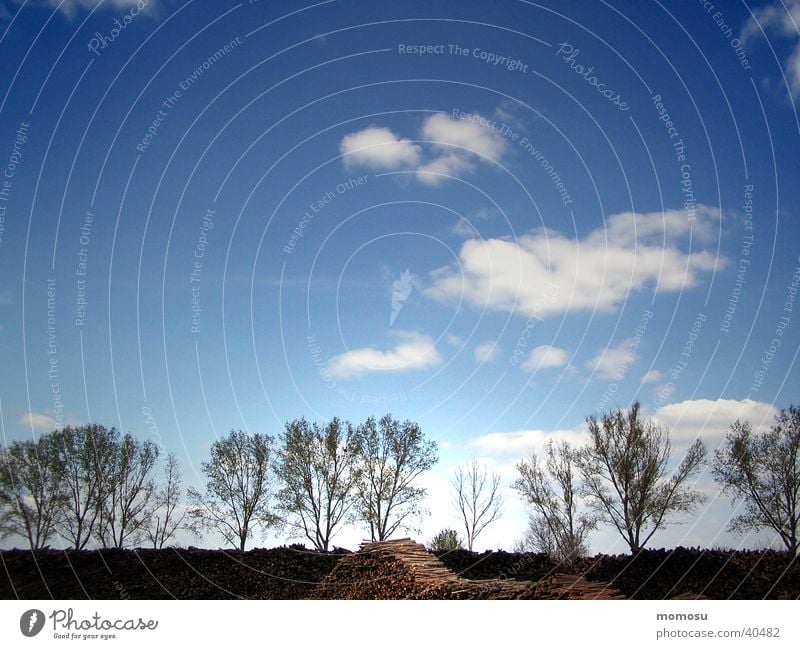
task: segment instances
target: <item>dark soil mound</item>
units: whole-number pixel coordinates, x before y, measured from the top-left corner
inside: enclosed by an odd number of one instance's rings
[[[259,549],[243,552],[199,549],[60,551],[52,550],[33,552],[21,550],[3,551],[0,556],[6,579],[0,579],[0,598],[43,599],[122,599],[225,599],[248,598],[303,599],[333,568],[342,555],[281,547],[273,549]]]

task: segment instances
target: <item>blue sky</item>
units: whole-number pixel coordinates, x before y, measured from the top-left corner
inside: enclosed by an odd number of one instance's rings
[[[512,482],[515,462],[553,435],[579,440],[585,416],[640,399],[649,413],[671,429],[677,453],[699,434],[713,450],[737,416],[766,427],[776,409],[797,401],[800,317],[793,299],[800,282],[797,237],[800,53],[800,2],[719,3],[553,2],[249,2],[4,1],[0,2],[0,184],[0,325],[2,426],[6,440],[26,438],[65,423],[95,421],[156,439],[179,454],[188,483],[194,483],[211,441],[235,427],[277,435],[289,418],[364,420],[386,412],[416,421],[440,444],[441,462],[428,478],[432,515],[423,521],[422,538],[454,520],[446,482],[454,466],[475,456]],[[759,545],[770,540],[733,537],[723,531],[732,507],[705,474],[699,481],[711,500],[697,521],[661,532],[654,545]],[[505,518],[479,540],[482,547],[510,546],[525,525],[523,507],[509,490]],[[612,534],[596,533],[593,548],[621,551]],[[353,546],[365,532],[353,529],[336,541]]]

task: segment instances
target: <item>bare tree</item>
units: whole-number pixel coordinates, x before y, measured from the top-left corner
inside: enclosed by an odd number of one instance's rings
[[[164,464],[163,482],[156,496],[154,510],[150,518],[150,524],[147,529],[147,536],[155,549],[161,549],[180,530],[184,530],[192,534],[197,534],[197,528],[188,517],[186,510],[180,510],[182,490],[181,485],[182,478],[179,464],[174,453],[169,453]]]
[[[12,535],[24,536],[32,549],[42,549],[56,532],[56,522],[64,501],[63,478],[64,474],[52,436],[46,435],[35,441],[15,441],[6,449],[0,448],[0,510],[4,511],[0,519],[0,540]]]
[[[355,500],[355,491],[360,475],[359,462],[360,452],[355,433],[351,424],[335,418],[325,425],[309,424],[304,418],[287,423],[282,436],[282,444],[276,473],[284,485],[278,495],[279,506],[292,530],[310,540],[316,549],[327,551],[332,537],[343,524],[352,520]]]
[[[500,483],[500,476],[496,473],[489,475],[486,467],[479,465],[477,459],[473,459],[468,467],[458,467],[451,481],[454,493],[454,502],[460,514],[464,527],[468,550],[472,551],[476,539],[485,528],[500,518],[502,511],[503,498],[499,491]]]
[[[669,476],[667,470],[671,455],[671,447],[667,430],[641,418],[640,404],[636,401],[626,413],[619,409],[605,414],[600,421],[593,416],[587,419],[590,438],[589,444],[578,455],[577,462],[583,478],[585,491],[591,505],[603,520],[612,524],[626,541],[633,553],[642,549],[656,531],[665,527],[667,519],[671,514],[692,511],[704,498],[701,493],[690,488],[687,483],[703,461],[707,450],[699,438],[689,448],[681,461]]]
[[[202,470],[208,478],[204,494],[190,488],[188,494],[192,504],[189,514],[200,527],[217,532],[229,543],[244,551],[248,539],[257,528],[264,529],[278,523],[278,519],[270,509],[272,497],[272,473],[271,460],[273,445],[272,437],[258,433],[248,433],[240,430],[231,432],[228,436],[211,444],[211,460],[202,463]]]
[[[798,553],[798,533],[800,529],[800,408],[791,406],[776,413],[775,422],[768,431],[758,436],[753,434],[749,422],[736,421],[731,427],[723,446],[716,451],[713,472],[716,479],[725,491],[744,501],[745,512],[731,520],[730,531],[741,532],[771,529],[779,535],[788,552],[794,555]]]
[[[103,547],[114,547],[119,548],[138,544],[146,537],[152,514],[156,507],[156,489],[152,474],[159,455],[159,449],[153,441],[138,441],[129,434],[125,434],[115,445],[113,459],[104,478],[106,491],[104,497],[96,530],[96,535]]]
[[[87,425],[78,427],[66,427],[51,433],[56,450],[63,466],[65,499],[57,524],[57,532],[76,549],[84,549],[94,536],[95,528],[108,494],[107,482],[118,446],[119,433],[113,428],[109,430],[100,425]]]
[[[555,443],[551,440],[546,443],[543,460],[534,454],[516,465],[519,476],[513,485],[531,508],[528,527],[522,543],[526,548],[545,553],[558,561],[570,562],[588,552],[588,534],[596,527],[597,517],[580,510],[578,477],[576,464],[578,452],[565,440]]]
[[[372,540],[386,541],[399,528],[412,529],[412,520],[425,512],[422,503],[427,491],[416,484],[420,475],[438,461],[436,442],[426,439],[418,424],[408,421],[399,422],[387,414],[378,422],[372,417],[357,428],[356,437],[362,455],[361,476],[357,490],[361,517],[368,524]]]

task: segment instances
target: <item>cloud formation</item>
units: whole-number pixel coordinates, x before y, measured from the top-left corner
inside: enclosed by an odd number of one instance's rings
[[[638,360],[638,355],[635,350],[633,339],[626,339],[615,345],[607,347],[601,350],[586,364],[589,369],[603,379],[614,380],[622,380],[625,376],[631,365]]]
[[[695,399],[667,405],[645,415],[668,429],[674,451],[677,455],[699,436],[703,439],[711,454],[723,439],[731,424],[737,419],[750,421],[755,431],[765,430],[772,424],[776,409],[770,404],[749,399],[740,400],[724,399]],[[521,458],[532,452],[541,453],[547,440],[565,440],[580,447],[587,442],[586,426],[583,422],[574,428],[554,430],[532,429],[509,432],[492,432],[469,441],[467,445],[490,456],[510,456]]]
[[[390,128],[373,126],[346,135],[339,145],[347,167],[359,166],[378,171],[404,169],[416,171],[415,177],[423,184],[434,186],[451,177],[458,177],[473,170],[481,163],[500,159],[507,147],[507,142],[497,131],[484,125],[453,117],[444,113],[435,113],[425,119],[422,125],[419,144],[395,134]]]
[[[541,369],[565,366],[569,358],[569,353],[564,349],[549,345],[540,345],[531,350],[529,357],[522,365],[522,369],[528,372],[535,372]]]
[[[689,443],[697,437],[702,437],[710,449],[714,449],[723,439],[730,427],[737,419],[750,421],[755,432],[765,430],[774,423],[774,419],[777,409],[770,404],[749,399],[740,400],[726,399],[698,399],[679,402],[661,407],[655,412],[655,418],[670,430],[671,439],[677,445],[683,442]]]
[[[376,170],[391,170],[408,167],[415,166],[419,159],[419,153],[420,147],[407,139],[402,139],[393,133],[389,128],[371,126],[362,130],[346,135],[340,143],[340,151],[344,158],[345,164],[349,166],[361,166]]]
[[[58,424],[54,418],[48,415],[40,413],[29,412],[26,413],[20,418],[18,423],[36,432],[43,433],[50,432],[58,428]]]
[[[476,307],[540,317],[564,312],[596,309],[601,312],[614,312],[630,293],[652,285],[660,292],[677,291],[695,286],[702,274],[724,266],[727,261],[707,251],[684,252],[681,247],[695,231],[706,237],[720,217],[719,209],[702,205],[697,208],[697,221],[690,223],[682,210],[637,214],[622,213],[611,216],[604,227],[595,229],[582,239],[572,239],[556,231],[541,229],[512,240],[507,238],[469,239],[463,243],[459,255],[460,262],[434,271],[424,292],[429,297],[444,303],[456,303],[463,298]]]
[[[442,358],[430,336],[412,331],[397,331],[391,333],[400,340],[394,348],[387,350],[381,350],[370,347],[357,348],[331,358],[328,362],[328,373],[335,378],[347,378],[371,372],[393,372],[425,369],[442,364]]]
[[[750,43],[763,32],[767,35],[774,34],[785,39],[790,39],[794,42],[792,52],[786,62],[785,69],[788,78],[789,90],[795,97],[800,96],[800,0],[780,0],[753,10],[753,14],[744,25],[741,31],[740,39],[744,45]]]
[[[497,341],[492,340],[488,340],[476,346],[474,350],[474,355],[477,362],[490,362],[496,359],[499,349],[497,345]]]

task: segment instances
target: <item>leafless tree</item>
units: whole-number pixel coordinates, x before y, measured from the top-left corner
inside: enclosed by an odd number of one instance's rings
[[[15,441],[7,448],[0,447],[0,512],[0,540],[12,535],[24,536],[32,549],[42,549],[56,532],[56,522],[64,502],[64,472],[51,436],[43,436],[39,440]]]
[[[217,532],[229,543],[243,552],[248,539],[256,529],[265,529],[278,523],[278,517],[271,511],[272,491],[272,466],[273,438],[259,433],[249,433],[238,430],[212,444],[210,461],[202,463],[202,470],[208,478],[204,494],[192,488],[188,490],[191,506],[189,512],[191,517],[201,528]]]
[[[499,491],[500,485],[500,476],[496,473],[489,475],[486,467],[479,465],[477,460],[473,459],[469,466],[465,467],[459,466],[456,470],[451,482],[454,494],[454,501],[463,522],[468,550],[472,551],[476,539],[485,528],[500,518],[502,512],[503,498]]]
[[[120,548],[132,545],[137,545],[146,538],[152,514],[156,507],[156,496],[157,492],[153,478],[153,471],[159,456],[158,446],[153,441],[139,441],[127,433],[116,443],[112,461],[105,477],[105,493],[96,529],[96,535],[102,546]]]
[[[357,427],[356,436],[361,453],[361,477],[357,490],[361,517],[368,525],[372,540],[384,541],[400,528],[412,529],[413,520],[425,511],[422,504],[427,491],[417,484],[418,477],[438,461],[436,442],[426,439],[418,424],[407,421],[400,422],[387,415],[377,421],[372,417]]]
[[[754,435],[749,422],[736,421],[732,426],[722,447],[716,450],[713,471],[715,477],[725,491],[744,501],[745,512],[732,519],[730,527],[731,531],[741,532],[771,529],[779,535],[788,552],[794,555],[798,553],[798,533],[800,529],[800,408],[791,406],[776,413],[775,422],[768,431],[760,435]]]
[[[295,533],[304,535],[319,550],[327,551],[332,538],[342,525],[353,519],[356,487],[360,477],[359,461],[360,452],[355,433],[351,424],[335,418],[325,425],[309,424],[304,418],[287,423],[282,435],[277,472],[283,486],[278,495],[279,506],[290,527]]]
[[[593,416],[587,419],[590,442],[579,454],[577,460],[583,479],[584,488],[591,505],[604,521],[612,524],[626,541],[633,553],[643,548],[656,531],[663,528],[671,514],[689,512],[704,500],[702,494],[689,486],[688,482],[703,461],[706,454],[706,448],[700,439],[695,440],[670,475],[667,470],[671,457],[671,447],[667,430],[650,421],[642,419],[638,401],[627,411],[617,410],[604,414],[600,420]]]
[[[161,549],[180,529],[192,534],[198,534],[193,521],[187,515],[187,511],[181,508],[181,502],[182,490],[181,486],[182,478],[179,464],[174,453],[169,453],[164,464],[163,481],[156,496],[155,508],[150,518],[150,524],[147,529],[147,535],[154,548]]]
[[[534,455],[516,465],[519,476],[513,485],[530,507],[529,523],[522,543],[527,549],[545,553],[556,560],[568,563],[588,552],[588,535],[596,526],[596,517],[580,509],[578,473],[576,464],[578,452],[565,439],[556,443],[551,439],[545,446],[543,459]]]
[[[118,446],[119,434],[114,428],[109,430],[100,425],[91,424],[77,427],[66,427],[51,433],[55,447],[63,467],[65,499],[57,523],[57,530],[61,537],[76,549],[84,549],[92,539],[108,494],[108,482]]]

